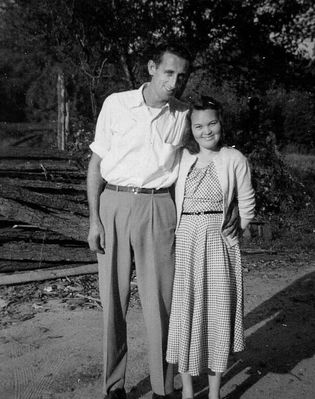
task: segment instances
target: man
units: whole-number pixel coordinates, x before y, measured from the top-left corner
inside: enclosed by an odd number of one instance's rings
[[[152,79],[137,90],[111,94],[105,101],[97,122],[95,139],[91,146],[93,152],[88,169],[88,197],[90,212],[90,229],[88,239],[91,250],[97,252],[99,267],[99,283],[104,315],[104,395],[111,399],[124,399],[126,395],[124,388],[127,353],[126,334],[126,315],[129,297],[132,257],[135,261],[138,285],[148,337],[150,376],[154,398],[170,395],[173,391],[173,367],[167,364],[165,360],[174,266],[174,252],[175,208],[169,190],[178,176],[179,150],[186,124],[187,107],[174,97],[184,90],[189,74],[191,60],[188,51],[178,45],[167,45],[159,47],[148,63],[148,71]]]

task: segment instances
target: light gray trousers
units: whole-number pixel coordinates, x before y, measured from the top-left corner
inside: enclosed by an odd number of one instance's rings
[[[101,220],[105,229],[105,241],[106,247],[104,256],[98,254],[99,272],[99,285],[104,317],[104,392],[105,396],[110,391],[124,386],[127,357],[126,315],[129,299],[132,258],[134,254],[138,287],[140,296],[148,339],[148,347],[151,384],[153,392],[160,395],[165,395],[173,391],[173,366],[165,362],[174,268],[174,233],[176,221],[175,206],[169,193],[155,194],[137,194],[125,192],[117,192],[105,188],[100,198],[100,212]]]

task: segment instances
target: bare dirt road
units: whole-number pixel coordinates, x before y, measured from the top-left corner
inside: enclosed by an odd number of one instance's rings
[[[315,367],[315,258],[311,255],[303,255],[297,256],[276,254],[268,257],[259,255],[246,257],[244,272],[247,350],[237,357],[231,358],[231,364],[223,379],[222,396],[228,399],[236,398],[249,399],[313,399],[315,395],[314,371]],[[0,330],[0,399],[97,399],[102,397],[102,355],[101,351],[102,331],[102,313],[98,307],[91,308],[69,307],[60,299],[54,298],[39,306],[29,319],[27,316],[29,307],[36,305],[36,300],[20,304],[12,314],[7,314]],[[128,312],[129,365],[127,372],[127,389],[129,398],[150,397],[150,389],[146,351],[146,337],[140,304],[135,300]],[[206,385],[204,376],[195,380],[196,396],[206,397]],[[179,399],[180,397],[180,383],[177,375],[175,382]],[[9,300],[4,295],[4,291],[0,291],[0,300]],[[16,317],[17,312],[24,317]]]

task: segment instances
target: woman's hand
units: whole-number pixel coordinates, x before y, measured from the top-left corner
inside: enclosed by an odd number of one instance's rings
[[[233,201],[233,202],[229,208],[226,217],[226,222],[223,227],[224,231],[224,233],[232,238],[234,238],[240,236],[243,232],[243,231],[240,227],[240,219],[239,214],[238,205],[236,201]]]

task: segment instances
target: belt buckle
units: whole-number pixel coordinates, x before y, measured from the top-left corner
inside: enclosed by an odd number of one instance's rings
[[[132,190],[131,190],[134,194],[138,194],[140,189],[139,187],[132,187]]]

